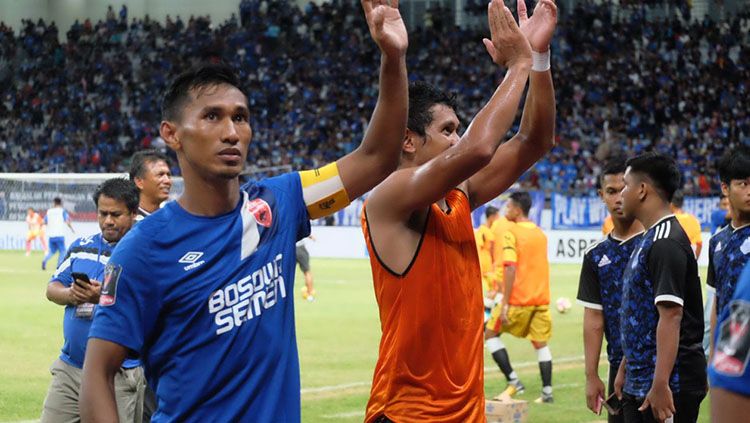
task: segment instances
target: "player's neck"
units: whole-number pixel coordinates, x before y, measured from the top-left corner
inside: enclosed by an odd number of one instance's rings
[[[732,214],[731,226],[734,228],[740,228],[750,224],[750,213],[745,213],[737,212]]]
[[[150,214],[151,213],[153,213],[159,209],[160,202],[155,202],[152,200],[145,198],[142,197],[140,203],[139,202],[139,207]]]
[[[647,230],[650,229],[657,223],[665,217],[669,216],[674,214],[670,208],[669,204],[658,204],[648,208],[647,208],[640,213],[637,218]]]
[[[635,219],[632,220],[618,219],[613,218],[613,226],[612,235],[616,238],[622,240],[626,240],[644,231],[643,225],[639,221]]]
[[[519,216],[515,221],[515,223],[531,222],[531,220],[526,216]]]
[[[177,201],[181,207],[191,214],[199,216],[206,216],[208,217],[221,215],[233,211],[240,199],[239,178],[207,180],[199,177],[194,177],[190,178],[184,174],[184,192]]]

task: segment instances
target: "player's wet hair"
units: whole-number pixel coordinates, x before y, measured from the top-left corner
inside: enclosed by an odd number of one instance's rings
[[[98,201],[101,195],[108,197],[125,204],[128,210],[132,213],[136,213],[138,209],[140,195],[138,189],[132,181],[122,178],[112,178],[101,183],[97,188],[93,196],[94,203],[98,207]]]
[[[498,213],[499,213],[499,209],[493,206],[487,206],[485,209],[485,217],[488,218]]]
[[[531,197],[529,193],[524,191],[513,192],[511,195],[510,193],[510,198],[521,210],[525,216],[528,216],[532,205]]]
[[[674,193],[681,187],[681,174],[674,159],[665,155],[653,152],[648,152],[627,160],[626,164],[630,169],[631,173],[645,176],[664,200],[671,203]]]
[[[677,190],[673,195],[673,197],[671,201],[671,203],[675,208],[680,209],[683,207],[684,201],[684,194],[682,190]]]
[[[626,164],[626,158],[622,156],[615,156],[608,159],[603,166],[599,176],[596,181],[597,189],[601,189],[603,186],[603,181],[605,176],[610,175],[615,175],[624,173],[627,167]]]
[[[179,75],[172,81],[163,97],[161,111],[163,120],[168,120],[172,121],[179,120],[183,108],[190,98],[190,91],[225,84],[231,85],[244,93],[240,86],[239,81],[234,71],[230,66],[222,64],[207,64],[189,70]]]
[[[750,147],[742,145],[741,146],[726,150],[720,159],[718,165],[718,171],[721,182],[729,185],[732,180],[741,179],[739,180],[747,179],[750,175]]]
[[[143,178],[146,171],[146,164],[160,161],[164,161],[168,167],[172,167],[168,156],[154,149],[146,149],[148,150],[137,151],[131,158],[131,162],[129,171],[129,175],[131,182],[135,177]]]
[[[407,128],[413,132],[423,137],[426,135],[426,128],[433,122],[433,115],[431,109],[435,104],[441,104],[451,108],[455,111],[457,107],[456,99],[454,94],[449,94],[425,82],[417,81],[410,84],[409,89],[409,106]]]

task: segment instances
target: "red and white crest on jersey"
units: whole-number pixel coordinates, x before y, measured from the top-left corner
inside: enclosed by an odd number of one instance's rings
[[[262,199],[256,198],[248,202],[247,207],[248,211],[253,214],[255,218],[259,225],[266,227],[270,227],[272,223],[272,212],[270,207],[268,203]]]

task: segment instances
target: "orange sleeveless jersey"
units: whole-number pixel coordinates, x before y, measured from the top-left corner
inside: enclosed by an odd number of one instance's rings
[[[370,423],[382,414],[399,423],[420,422],[485,422],[484,407],[483,359],[483,309],[481,277],[468,200],[463,192],[454,189],[445,197],[451,212],[446,214],[435,203],[431,206],[423,235],[414,260],[403,276],[396,275],[381,263],[372,244],[366,218],[366,207],[363,211],[362,225],[370,258],[376,298],[379,306],[382,335],[365,421]]]
[[[602,232],[604,235],[608,235],[614,228],[613,219],[611,215],[608,215],[605,219],[602,225]]]

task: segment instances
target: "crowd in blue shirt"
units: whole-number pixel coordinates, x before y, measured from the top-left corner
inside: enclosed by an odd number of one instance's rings
[[[205,17],[170,16],[163,22],[112,13],[99,22],[85,20],[63,30],[48,21],[25,21],[22,28],[10,28],[0,23],[0,172],[29,172],[47,170],[66,172],[100,172],[123,171],[132,152],[147,147],[164,147],[158,136],[160,97],[168,80],[190,65],[202,61],[226,61],[239,69],[252,110],[254,137],[249,157],[255,167],[287,165],[295,169],[317,167],[352,150],[366,128],[367,118],[376,101],[378,51],[367,39],[367,28],[356,4],[340,1],[300,6],[287,0],[243,0],[237,16],[218,24]],[[557,147],[521,179],[526,188],[566,193],[591,192],[603,158],[614,153],[637,154],[652,148],[675,157],[681,167],[686,195],[717,194],[718,186],[714,163],[725,147],[750,142],[750,117],[747,104],[750,76],[750,12],[743,12],[718,23],[708,20],[687,23],[680,12],[667,19],[649,17],[640,9],[619,9],[581,2],[577,10],[563,10],[553,46],[553,63],[558,108]],[[485,29],[453,29],[434,16],[424,28],[410,27],[409,77],[426,80],[457,93],[459,117],[466,123],[488,98],[500,73],[487,56],[480,41]]]

